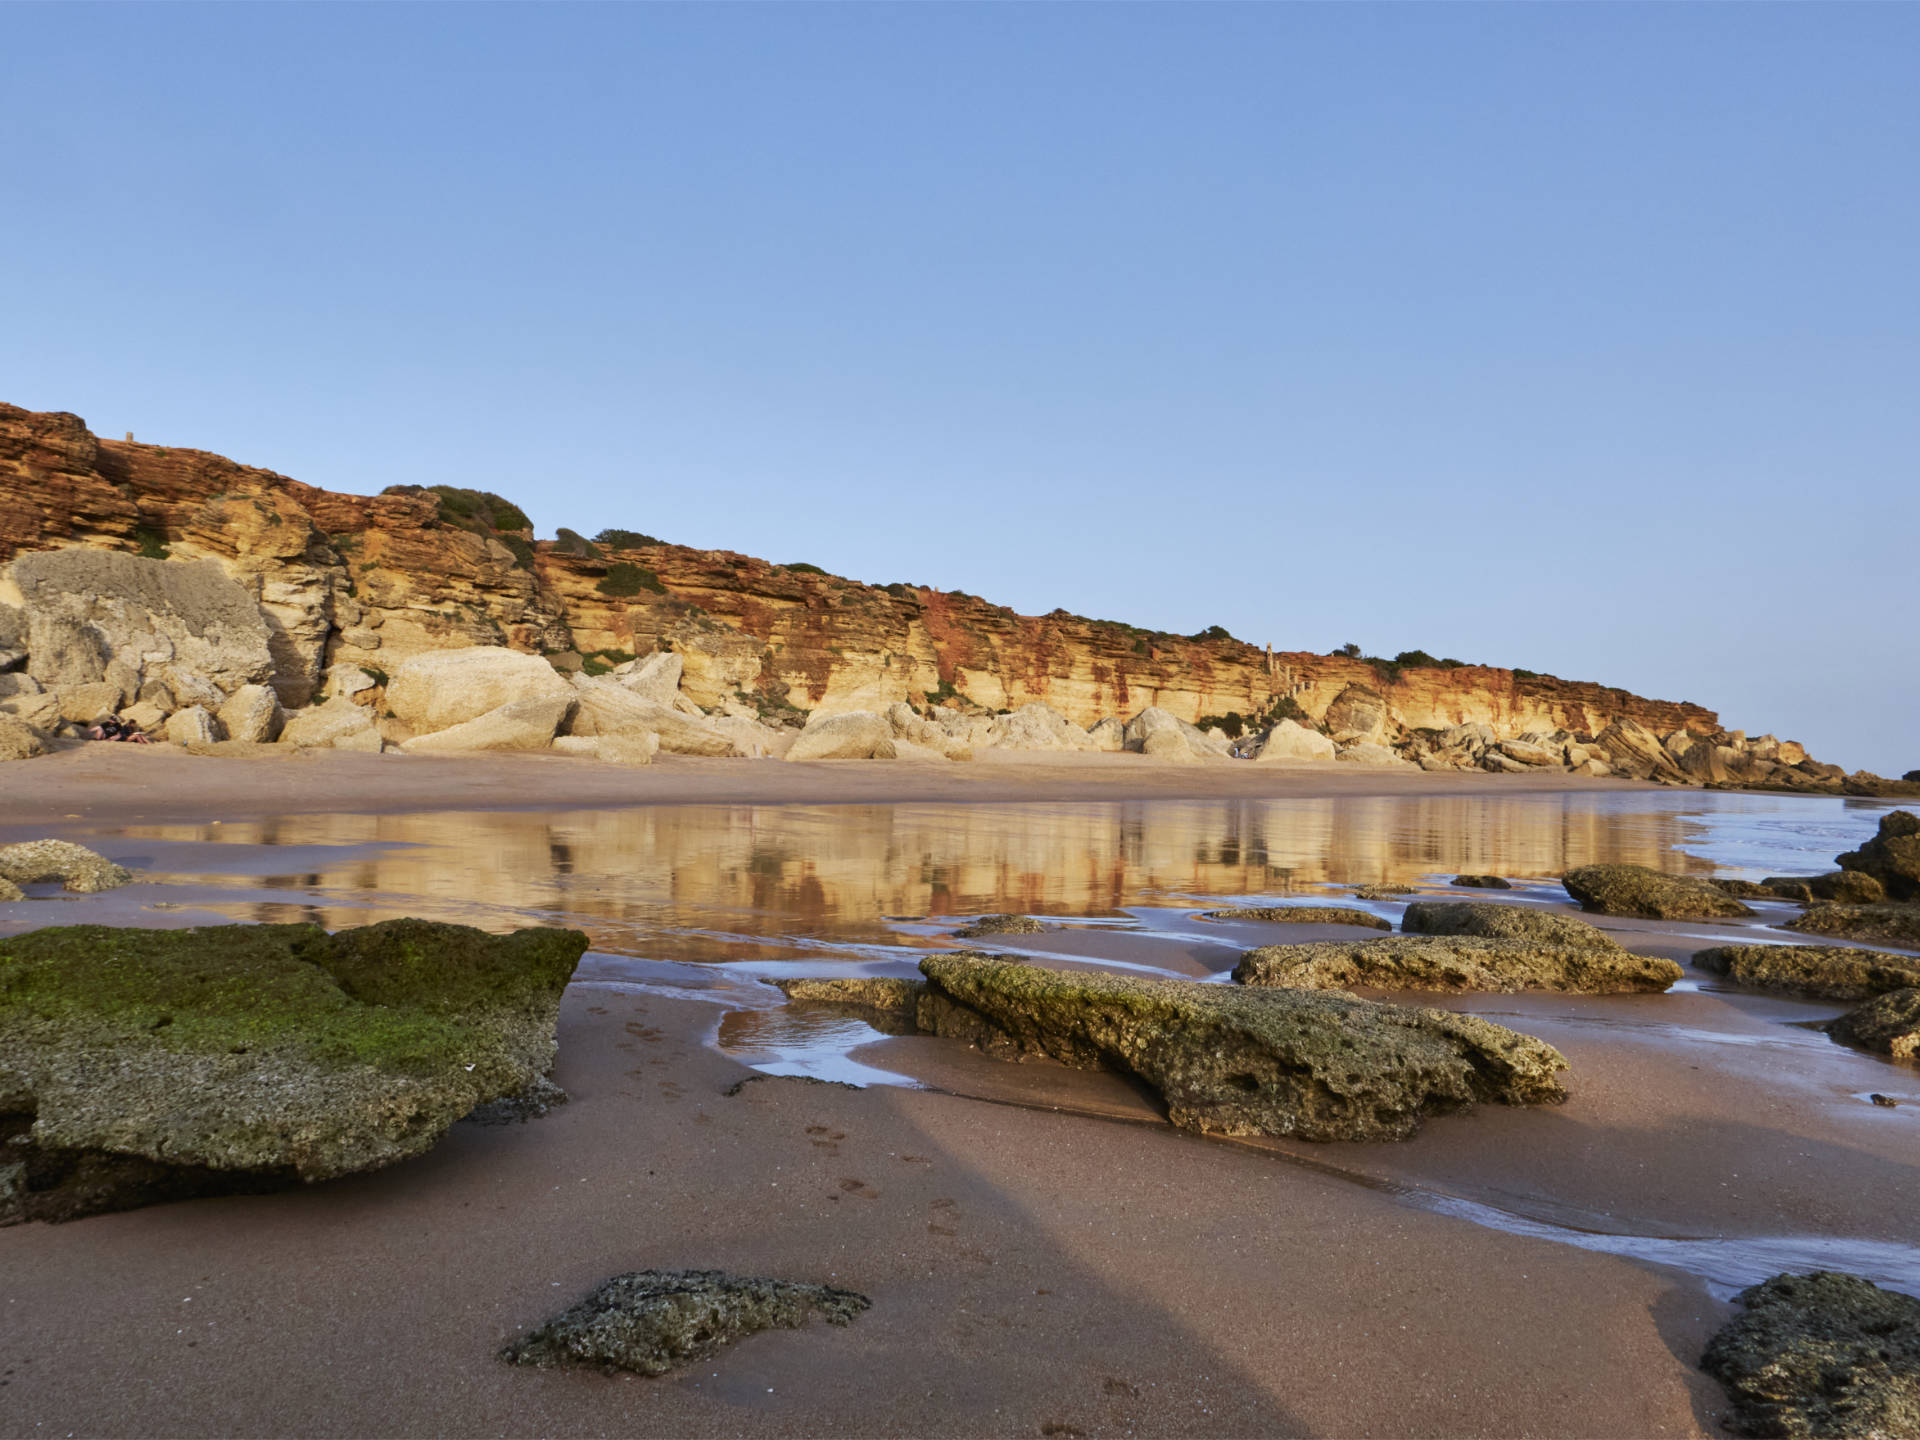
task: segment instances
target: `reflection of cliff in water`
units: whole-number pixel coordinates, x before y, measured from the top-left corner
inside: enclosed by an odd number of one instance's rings
[[[1595,861],[1631,862],[1667,869],[1706,868],[1675,849],[1691,821],[1647,806],[1576,795],[1065,804],[655,807],[602,811],[297,816],[268,822],[146,827],[130,833],[147,838],[293,845],[379,842],[398,847],[354,858],[323,873],[242,881],[268,888],[350,892],[381,907],[426,902],[448,909],[544,911],[590,928],[708,931],[714,958],[742,959],[739,936],[818,937],[840,943],[897,939],[882,917],[961,914],[1000,909],[1084,915],[1175,896],[1285,893],[1324,883],[1365,883],[1473,870],[1536,877]],[[682,934],[674,946],[679,958],[704,959],[702,937]],[[321,923],[363,923],[365,914],[333,916],[321,900]],[[596,937],[611,948],[629,948],[611,934]]]

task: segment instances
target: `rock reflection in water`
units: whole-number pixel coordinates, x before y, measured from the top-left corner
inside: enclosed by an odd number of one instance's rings
[[[1171,897],[1288,895],[1329,883],[1402,882],[1467,870],[1542,877],[1592,862],[1638,863],[1674,871],[1706,872],[1716,823],[1751,835],[1756,817],[1870,831],[1872,815],[1852,816],[1837,801],[1626,791],[1610,794],[1449,796],[1236,801],[815,806],[659,806],[600,811],[295,816],[269,822],[141,827],[122,832],[130,840],[200,842],[176,872],[211,881],[220,867],[204,857],[237,844],[304,847],[291,874],[218,874],[224,886],[286,891],[244,918],[287,918],[290,905],[325,925],[366,923],[366,905],[486,922],[485,915],[549,917],[589,929],[598,947],[628,951],[672,933],[664,958],[706,962],[788,954],[793,944],[862,945],[899,939],[886,915],[950,916],[996,910],[1092,916]],[[315,846],[353,846],[336,866],[316,858]],[[354,909],[328,903],[351,893]]]

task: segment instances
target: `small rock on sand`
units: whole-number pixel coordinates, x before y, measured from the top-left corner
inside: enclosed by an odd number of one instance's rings
[[[1028,916],[1005,913],[996,913],[980,916],[954,932],[956,938],[976,938],[993,935],[1008,934],[1033,934],[1046,932],[1048,927]]]
[[[1455,886],[1467,888],[1512,889],[1511,883],[1503,877],[1486,874],[1461,874],[1455,876],[1449,883]]]
[[[515,1364],[537,1366],[578,1365],[657,1376],[769,1327],[800,1329],[816,1311],[831,1325],[846,1326],[872,1305],[867,1297],[843,1288],[705,1271],[648,1270],[613,1276],[576,1304],[502,1350],[501,1358]]]
[[[87,848],[70,842],[48,839],[0,847],[0,880],[17,885],[61,881],[65,890],[75,893],[97,893],[128,884],[132,878],[130,872]]]

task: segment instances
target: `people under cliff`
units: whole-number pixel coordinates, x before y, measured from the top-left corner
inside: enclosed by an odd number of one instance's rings
[[[135,726],[115,715],[101,716],[87,731],[89,740],[144,744],[150,743],[147,736]]]

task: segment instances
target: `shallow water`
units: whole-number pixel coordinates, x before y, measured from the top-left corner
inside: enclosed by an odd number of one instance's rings
[[[993,950],[1130,972],[1221,979],[1245,946],[1282,938],[1200,918],[1220,903],[1358,902],[1332,887],[1392,881],[1459,898],[1495,898],[1445,885],[1459,871],[1506,874],[1518,887],[1496,897],[1524,905],[1565,902],[1554,876],[1585,862],[1624,862],[1701,875],[1816,874],[1873,833],[1885,802],[1689,792],[1513,796],[975,805],[665,806],[596,811],[297,816],[275,821],[61,830],[139,871],[139,884],[100,897],[68,897],[41,886],[30,902],[0,907],[0,932],[79,921],[153,925],[305,920],[335,928],[412,914],[503,929],[535,922],[577,925],[593,938],[576,985],[693,997],[715,1007],[709,1042],[760,1071],[868,1084],[926,1083],[904,1059],[918,1042],[892,1042],[861,1020],[788,1006],[764,978],[812,974],[909,973],[928,949],[949,947],[956,917],[1007,910],[1057,918],[1065,928],[1050,935],[996,937]],[[1745,1066],[1738,1084],[1817,1090],[1842,1125],[1894,1125],[1920,1155],[1920,1105],[1872,1107],[1869,1094],[1913,1095],[1914,1070],[1846,1052],[1802,1025],[1844,1007],[1747,998],[1707,1007],[1712,983],[1689,979],[1658,1009],[1579,997],[1449,997],[1446,1001],[1553,1040],[1595,1032],[1616,1045],[1650,1044],[1693,1071]],[[1382,1181],[1344,1156],[1318,1167],[1480,1224],[1640,1257],[1702,1276],[1721,1293],[1791,1264],[1835,1264],[1920,1294],[1920,1236],[1804,1233],[1681,1233],[1659,1207],[1609,1211],[1604,1225],[1561,1223],[1583,1207],[1543,1173],[1519,1195],[1455,1176],[1432,1182]],[[1632,937],[1678,954],[1727,937],[1729,926],[1688,926]],[[1767,926],[1796,912],[1780,905],[1739,929],[1742,938],[1795,940]],[[1403,902],[1365,905],[1392,920]],[[1290,939],[1327,938],[1305,925]]]

